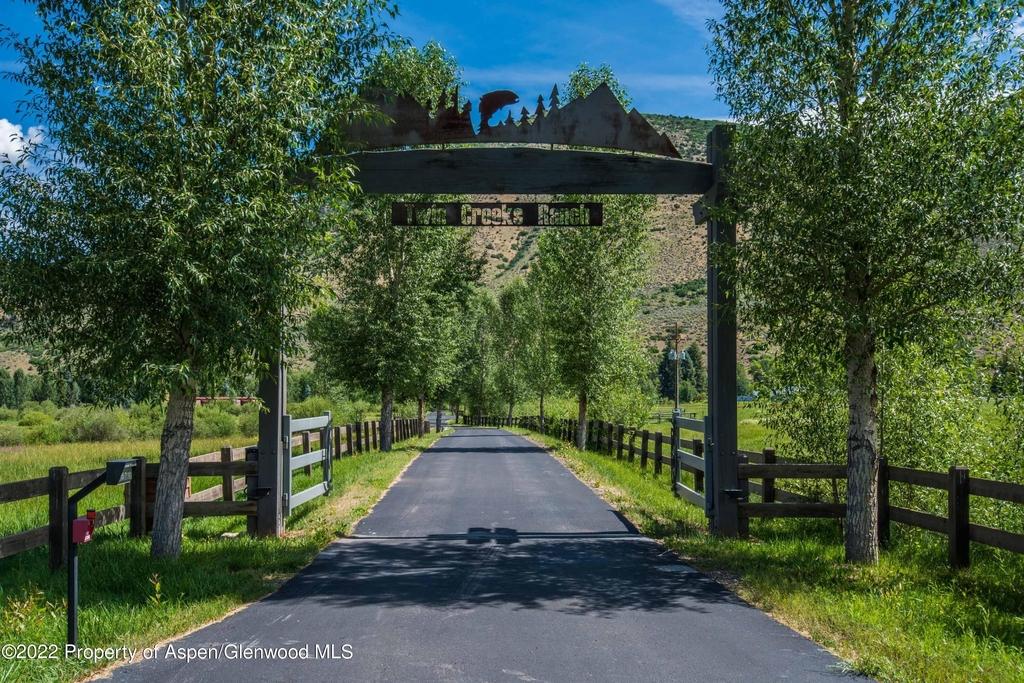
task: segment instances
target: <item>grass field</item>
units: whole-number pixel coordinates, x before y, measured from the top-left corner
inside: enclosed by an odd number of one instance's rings
[[[738,442],[740,450],[759,451],[768,444],[769,432],[761,423],[761,417],[758,407],[752,403],[738,403]],[[707,402],[681,404],[681,411],[696,413],[698,419],[703,419],[707,413]],[[666,419],[659,422],[651,421],[639,428],[653,431],[660,431],[667,435],[671,433],[671,422]],[[669,413],[674,409],[672,403],[658,405],[653,411],[664,413]],[[703,438],[703,434],[684,430],[681,438],[691,438],[696,437]]]
[[[834,521],[802,520],[751,520],[751,541],[725,540],[709,536],[703,511],[671,495],[665,474],[656,479],[649,470],[593,452],[581,452],[549,437],[542,440],[581,478],[634,522],[643,533],[659,540],[763,610],[838,654],[857,671],[885,682],[995,682],[1024,681],[1024,557],[976,545],[972,549],[972,569],[954,574],[948,568],[945,537],[893,524],[893,543],[877,567],[856,567],[844,563],[841,531]]]
[[[333,462],[333,492],[327,499],[319,498],[302,506],[288,520],[288,532],[280,539],[250,539],[244,534],[245,518],[186,519],[183,553],[177,561],[150,559],[148,539],[129,539],[126,521],[98,530],[94,541],[80,548],[80,644],[84,647],[146,647],[216,619],[236,608],[270,593],[285,579],[309,563],[318,552],[335,538],[348,534],[356,521],[365,515],[404,467],[438,436],[434,434],[399,444],[391,453],[372,452]],[[0,560],[0,647],[8,644],[63,643],[66,635],[66,572],[49,573],[45,547]],[[109,459],[139,455],[155,458],[156,444],[107,443],[25,448],[0,454],[0,482],[37,476],[59,459],[73,470],[95,467]],[[0,659],[0,683],[78,680],[101,666],[80,659],[59,659],[37,661]],[[36,525],[37,510],[3,505],[5,526],[28,527]],[[313,477],[296,476],[295,490],[301,490],[320,478],[315,467]],[[119,489],[107,504],[98,493],[88,499],[95,507],[118,503]],[[222,443],[194,443],[194,453],[211,451]]]
[[[159,440],[136,442],[91,442],[71,444],[17,446],[0,448],[0,484],[46,476],[52,466],[66,465],[71,472],[101,468],[109,460],[145,456],[150,463],[159,461]],[[2,505],[0,519],[0,536],[5,536],[48,524],[48,498],[41,497]],[[87,507],[101,509],[124,503],[123,488],[100,487],[79,508],[84,511]],[[194,440],[191,451],[193,456],[218,451],[221,446],[232,445],[236,447],[251,445],[252,439],[239,437],[233,440],[223,438]],[[198,491],[221,482],[221,477],[193,478],[193,490]]]

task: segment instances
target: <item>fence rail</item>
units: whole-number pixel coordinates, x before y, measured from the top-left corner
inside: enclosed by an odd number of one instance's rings
[[[104,468],[69,473],[66,467],[52,467],[48,476],[0,484],[0,504],[45,497],[49,498],[49,524],[0,538],[0,559],[49,545],[51,569],[56,570],[66,564],[67,516],[68,493],[81,488],[105,472]],[[247,447],[237,448],[225,446],[219,450],[190,458],[188,466],[189,483],[184,504],[184,517],[239,516],[253,517],[256,513],[256,501],[235,499],[236,494],[246,490],[257,474],[258,463],[246,460]],[[314,442],[319,446],[320,434],[309,431],[321,427],[323,416],[293,420],[291,429],[302,432],[291,437],[291,445],[303,448],[306,453],[291,460],[294,469],[311,467],[320,456],[339,459],[379,448],[380,421],[332,425],[323,449],[311,452],[310,447]],[[129,519],[131,536],[141,537],[152,528],[153,500],[160,463],[147,463],[144,458],[136,458],[138,476],[124,486],[124,504],[97,511],[95,527],[101,527]],[[429,422],[398,417],[393,423],[394,443],[430,433]],[[196,492],[191,491],[191,477],[222,477],[221,483]],[[291,497],[293,507],[309,500],[300,498],[319,488],[321,484]]]

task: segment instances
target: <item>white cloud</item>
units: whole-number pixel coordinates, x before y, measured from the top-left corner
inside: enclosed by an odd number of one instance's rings
[[[706,26],[709,19],[721,17],[721,12],[719,4],[713,0],[654,0],[655,2],[668,8],[678,19],[687,24],[702,31],[706,30]]]
[[[21,125],[12,123],[5,118],[0,118],[0,162],[7,160],[17,162],[25,152],[26,143],[37,143],[41,141],[43,134],[42,128],[37,126],[29,127],[27,137],[23,134]]]

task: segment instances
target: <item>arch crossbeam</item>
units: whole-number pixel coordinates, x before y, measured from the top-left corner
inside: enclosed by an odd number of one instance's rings
[[[712,185],[712,165],[704,163],[659,157],[575,150],[552,150],[537,148],[478,148],[425,149],[359,153],[353,156],[358,169],[356,177],[364,192],[374,194],[397,194],[408,193],[441,194],[678,194],[701,195]]]

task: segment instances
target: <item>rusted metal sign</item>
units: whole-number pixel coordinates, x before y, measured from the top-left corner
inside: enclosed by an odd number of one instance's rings
[[[669,138],[655,129],[635,108],[627,112],[607,85],[602,84],[586,97],[578,98],[561,108],[556,86],[545,107],[543,96],[539,96],[533,114],[524,106],[517,121],[510,112],[505,120],[492,125],[490,119],[502,108],[519,103],[519,95],[506,89],[488,93],[480,97],[479,110],[481,119],[478,132],[471,122],[472,105],[468,101],[461,105],[457,89],[453,95],[444,94],[437,103],[420,104],[411,96],[382,92],[366,99],[386,117],[384,121],[356,123],[345,132],[349,143],[358,149],[372,150],[431,145],[478,143],[565,145],[571,146],[601,148],[646,153],[675,158],[682,158]]]
[[[603,226],[603,204],[599,203],[421,203],[396,202],[392,204],[392,224],[402,226],[469,226],[492,227],[546,227]]]

